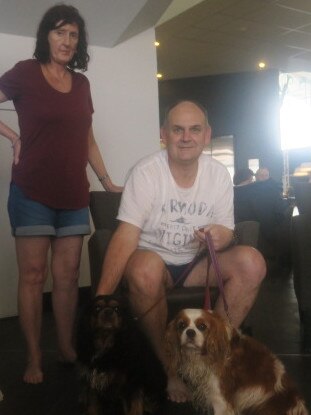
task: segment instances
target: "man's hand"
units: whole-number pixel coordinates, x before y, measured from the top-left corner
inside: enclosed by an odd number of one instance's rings
[[[234,235],[232,230],[222,225],[215,225],[213,224],[200,229],[195,231],[195,235],[200,242],[205,242],[205,232],[209,232],[214,245],[216,251],[220,251],[226,248],[232,243]]]

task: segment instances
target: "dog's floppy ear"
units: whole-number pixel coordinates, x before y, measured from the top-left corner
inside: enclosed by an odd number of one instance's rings
[[[170,322],[166,330],[165,339],[165,349],[168,359],[168,369],[169,373],[176,374],[180,365],[181,361],[181,352],[180,341],[176,326],[176,318]]]
[[[204,353],[206,357],[209,361],[214,362],[222,360],[227,354],[230,347],[231,328],[220,316],[213,312],[206,311],[209,315],[207,313],[206,318],[209,323],[209,330],[205,340],[204,349]]]

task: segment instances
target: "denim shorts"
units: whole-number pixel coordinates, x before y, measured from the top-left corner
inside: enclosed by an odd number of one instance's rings
[[[11,182],[8,204],[8,210],[13,236],[50,236],[61,237],[77,235],[86,235],[91,233],[90,225],[89,212],[88,208],[72,210],[68,209],[55,209],[33,200],[26,197],[20,188]]]

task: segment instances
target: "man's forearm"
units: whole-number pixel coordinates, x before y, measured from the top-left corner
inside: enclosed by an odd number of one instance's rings
[[[137,247],[140,232],[137,228],[127,224],[120,224],[118,228],[115,232],[108,246],[103,264],[101,275],[96,294],[99,295],[112,294],[116,289],[121,281],[129,258]]]

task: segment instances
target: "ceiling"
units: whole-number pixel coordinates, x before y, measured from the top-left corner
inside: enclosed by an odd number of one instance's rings
[[[158,69],[163,75],[163,79],[179,78],[233,72],[251,71],[256,70],[259,61],[264,60],[268,68],[276,68],[284,72],[301,71],[311,71],[311,0],[87,0],[71,0],[69,3],[77,7],[86,20],[89,36],[89,44],[98,46],[112,47],[149,28],[156,26],[156,36],[161,44],[157,49],[158,61]],[[52,0],[0,0],[0,32],[17,35],[35,37],[36,28],[44,12],[58,1]]]
[[[154,27],[173,0],[71,0],[66,3],[76,6],[84,18],[86,22],[89,38],[89,43],[93,45],[107,47],[112,47],[125,40],[151,27]],[[0,0],[0,32],[3,33],[32,37],[36,37],[36,30],[42,16],[47,9],[60,2],[57,0]]]
[[[158,60],[158,71],[163,74],[163,79],[181,78],[214,74],[257,70],[258,61],[265,61],[268,68],[275,68],[285,72],[302,71],[311,71],[311,0],[203,0],[201,3],[156,27],[156,36],[161,45],[157,48]]]

